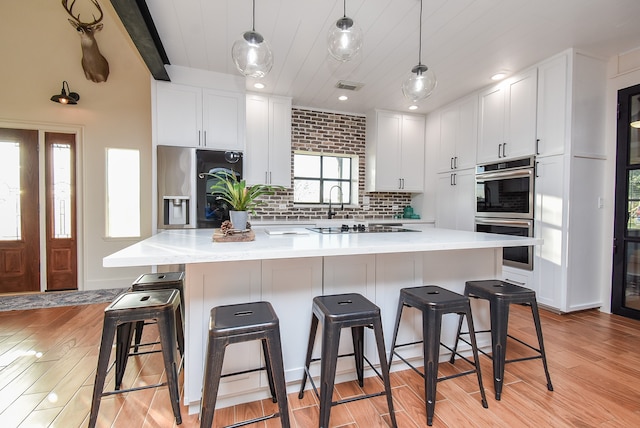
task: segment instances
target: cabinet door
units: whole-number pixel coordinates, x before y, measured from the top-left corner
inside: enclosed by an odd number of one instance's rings
[[[269,101],[267,97],[248,95],[246,99],[247,132],[246,143],[246,150],[243,161],[243,176],[248,184],[268,184],[269,156]]]
[[[268,183],[274,185],[280,185],[289,188],[291,187],[292,158],[291,151],[291,99],[272,98],[269,103],[269,117],[270,121],[269,136],[269,179]]]
[[[435,221],[436,227],[441,228],[456,229],[456,196],[455,198],[456,190],[454,182],[456,175],[455,171],[450,173],[442,173],[438,174],[436,184],[436,216]]]
[[[459,107],[458,130],[456,137],[456,146],[454,164],[455,168],[459,170],[470,168],[475,168],[476,162],[476,154],[478,138],[478,98],[476,94],[462,101]]]
[[[567,63],[568,59],[565,54],[538,66],[538,97],[537,120],[537,155],[543,156],[560,154],[564,153],[564,148],[567,137],[567,104],[568,90],[567,83],[568,79],[567,70]]]
[[[402,118],[402,133],[400,174],[401,182],[401,190],[409,192],[422,192],[424,188],[424,173],[425,133],[425,118],[420,116],[410,116],[404,115]]]
[[[245,142],[245,95],[231,92],[211,90],[203,90],[203,131],[202,146],[213,149],[236,150],[243,151]]]
[[[283,357],[287,380],[299,379],[304,366],[306,353],[306,345],[309,335],[312,311],[312,301],[314,297],[323,294],[322,285],[323,280],[322,263],[322,257],[307,258],[272,260],[262,260],[262,299],[270,302],[278,316],[280,323]],[[314,355],[320,356],[321,345],[317,340]],[[268,386],[266,376],[262,374],[261,386]],[[313,369],[319,368],[319,364],[314,364]],[[321,334],[316,335],[320,338]]]
[[[447,172],[455,169],[455,163],[458,128],[460,125],[460,112],[457,105],[443,111],[440,116],[440,140],[438,161],[437,168],[437,172]]]
[[[376,153],[375,178],[375,191],[397,191],[400,187],[400,178],[399,173],[400,163],[400,152],[402,121],[402,115],[383,112],[377,112],[376,135]]]
[[[534,155],[535,151],[536,135],[537,86],[537,69],[534,68],[528,72],[514,79],[509,81],[508,89],[506,115],[506,135],[502,152],[503,157],[510,159]]]
[[[563,156],[553,156],[539,159],[537,163],[536,194],[535,217],[534,229],[536,237],[544,239],[543,245],[536,246],[534,262],[535,288],[538,292],[537,299],[539,303],[558,309],[562,309],[563,285],[563,267],[566,263],[563,256],[564,251],[563,234],[563,198],[564,194],[563,175]]]
[[[471,231],[475,231],[475,211],[476,207],[475,186],[475,169],[457,170],[455,180],[455,204],[456,216],[455,229],[460,230]]]
[[[484,163],[494,161],[502,157],[502,145],[504,141],[505,105],[505,91],[504,86],[498,85],[484,91],[479,94],[479,127],[477,157],[477,163]]]
[[[164,145],[198,147],[201,138],[202,116],[202,97],[200,88],[164,82],[156,82],[156,89],[155,124],[157,141],[157,145]]]

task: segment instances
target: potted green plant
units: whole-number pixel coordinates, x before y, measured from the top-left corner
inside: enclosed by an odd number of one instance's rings
[[[280,186],[262,184],[258,184],[251,186],[247,186],[245,179],[239,179],[235,174],[225,171],[201,174],[201,177],[206,175],[214,179],[212,184],[209,189],[211,193],[216,195],[230,205],[230,212],[231,222],[234,229],[245,229],[249,212],[255,214],[255,208],[266,203],[257,199],[262,196],[267,195],[273,195],[277,191],[284,190],[284,187]]]

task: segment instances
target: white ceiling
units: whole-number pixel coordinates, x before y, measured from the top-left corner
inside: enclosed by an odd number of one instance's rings
[[[640,47],[640,0],[424,0],[422,62],[435,71],[439,83],[431,97],[421,102],[419,112],[426,113],[490,83],[490,76],[499,70],[518,71],[570,47],[574,47],[605,59]],[[401,83],[418,60],[419,0],[347,0],[347,13],[364,31],[364,45],[357,59],[343,64],[331,58],[326,51],[327,31],[343,13],[343,0],[256,0],[256,30],[268,40],[274,53],[274,65],[269,75],[261,80],[267,85],[263,92],[293,97],[293,105],[348,112],[362,113],[374,107],[405,111],[410,104],[402,95]],[[230,55],[232,43],[251,27],[252,0],[146,0],[171,64],[238,75]],[[344,92],[334,87],[339,80],[363,83],[364,87],[356,92],[346,92],[350,99],[343,103],[336,98]],[[255,91],[252,86],[255,80],[247,79],[247,89]]]

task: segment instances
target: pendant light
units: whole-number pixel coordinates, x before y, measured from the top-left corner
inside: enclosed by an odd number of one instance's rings
[[[244,33],[241,38],[235,42],[232,47],[232,58],[238,70],[247,77],[261,78],[267,76],[273,65],[273,55],[270,47],[267,41],[259,33],[255,31],[255,0],[253,0],[253,13],[252,30]]]
[[[422,19],[423,1],[420,0],[419,55],[419,59],[418,64],[411,69],[411,73],[403,83],[402,86],[402,90],[405,97],[414,102],[427,98],[433,91],[437,84],[435,73],[425,65],[421,63],[422,35]]]
[[[335,24],[330,29],[328,33],[328,53],[334,58],[339,61],[345,62],[350,60],[358,53],[362,46],[363,39],[363,35],[360,27],[356,25],[352,19],[346,16],[346,0],[344,0],[343,7],[343,17],[337,20]]]

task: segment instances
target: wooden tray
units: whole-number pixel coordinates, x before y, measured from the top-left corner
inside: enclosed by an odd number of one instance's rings
[[[219,228],[214,230],[212,238],[214,242],[247,242],[255,240],[255,235],[254,231],[250,229],[246,231],[238,232],[231,234],[224,235]]]

